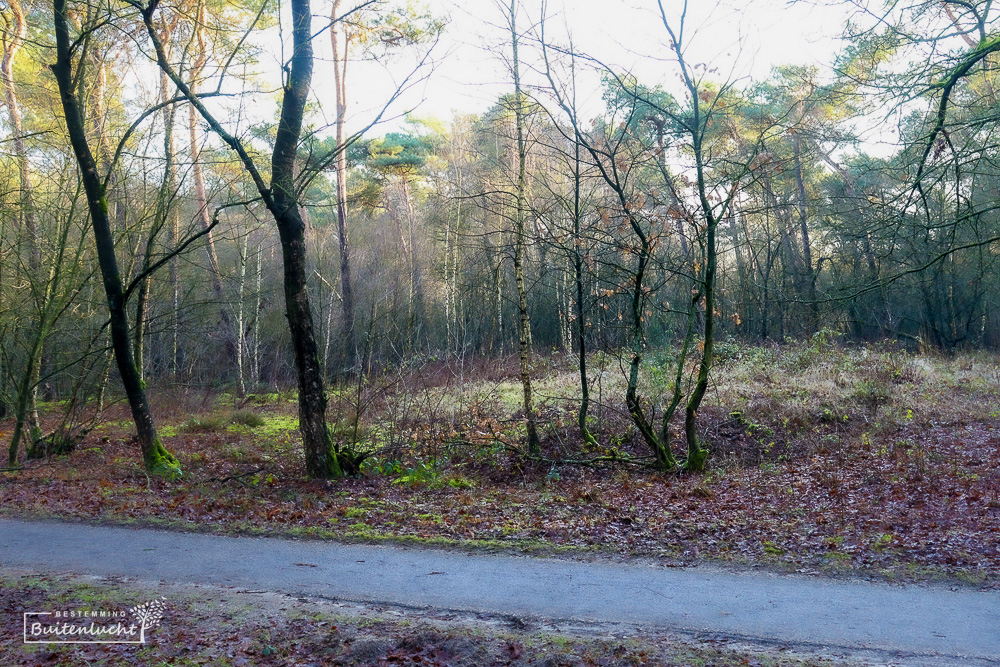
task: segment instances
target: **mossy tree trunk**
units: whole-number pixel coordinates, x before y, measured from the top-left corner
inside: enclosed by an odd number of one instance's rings
[[[136,428],[146,470],[153,474],[174,477],[180,475],[181,470],[177,460],[160,442],[142,381],[134,362],[129,335],[129,327],[121,277],[119,272],[105,194],[96,163],[86,136],[83,112],[74,83],[72,48],[68,15],[67,0],[52,0],[56,42],[56,63],[51,66],[58,86],[68,132],[87,198],[102,279],[109,308],[111,338],[117,364]]]
[[[311,17],[309,0],[292,0],[294,49],[284,90],[281,112],[272,159],[272,212],[276,221],[282,246],[286,313],[291,334],[298,377],[300,427],[305,447],[307,473],[314,477],[336,477],[342,474],[326,421],[326,402],[307,284],[305,225],[299,210],[294,179],[295,158],[312,74]]]

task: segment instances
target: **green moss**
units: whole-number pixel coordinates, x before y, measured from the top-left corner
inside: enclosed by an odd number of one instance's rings
[[[281,394],[275,393],[251,393],[246,395],[245,400],[248,403],[259,405],[263,405],[267,404],[280,402],[282,399]]]
[[[94,427],[94,431],[117,430],[125,428],[126,429],[132,426],[133,422],[129,419],[125,419],[123,420],[110,421],[99,424]]]
[[[298,417],[293,415],[273,414],[258,415],[261,417],[261,423],[252,427],[253,433],[263,438],[273,439],[291,432],[296,432],[299,428],[299,422]]]
[[[439,486],[445,486],[456,489],[471,489],[476,487],[477,485],[475,481],[467,477],[458,474],[454,474],[446,477],[441,480],[444,483]]]
[[[774,556],[780,556],[785,554],[786,550],[778,546],[774,542],[766,541],[762,543],[763,550],[767,555]]]
[[[170,480],[178,480],[182,475],[182,470],[179,462],[162,444],[158,436],[154,442],[151,453],[145,457],[144,461],[146,470],[150,475],[161,477]]]
[[[688,455],[683,465],[684,469],[693,472],[699,472],[704,470],[709,453],[709,449],[700,447],[696,450],[692,451],[689,450]]]

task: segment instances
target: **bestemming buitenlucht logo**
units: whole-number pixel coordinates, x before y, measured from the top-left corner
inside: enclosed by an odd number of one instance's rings
[[[159,625],[166,610],[166,599],[160,598],[133,607],[127,610],[88,609],[24,612],[24,643],[44,643],[145,644],[149,638],[147,633]]]

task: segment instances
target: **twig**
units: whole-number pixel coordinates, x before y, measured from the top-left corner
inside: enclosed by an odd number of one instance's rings
[[[654,457],[650,456],[638,457],[626,457],[613,454],[611,455],[594,457],[587,459],[552,459],[540,456],[534,456],[521,452],[523,458],[555,466],[560,465],[578,465],[586,467],[592,467],[597,464],[602,463],[614,463],[629,464],[643,467],[648,465],[653,461]],[[511,447],[520,452],[521,450]]]
[[[641,466],[647,466],[654,460],[653,456],[634,457],[630,456],[626,457],[616,454],[594,457],[587,459],[553,459],[538,455],[530,455],[519,447],[503,441],[490,424],[490,429],[493,433],[494,441],[505,446],[507,451],[516,455],[525,460],[538,462],[550,465],[578,465],[588,467],[601,463],[620,463]]]
[[[245,482],[243,482],[241,478],[260,473],[266,469],[265,466],[257,469],[234,475],[227,476],[222,478],[216,477],[209,478],[205,481],[212,482],[217,482],[224,483],[230,481],[235,481],[245,486],[247,486]]]

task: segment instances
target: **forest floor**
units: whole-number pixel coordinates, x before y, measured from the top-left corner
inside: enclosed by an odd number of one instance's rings
[[[647,452],[621,409],[622,375],[615,357],[596,354],[591,360],[592,428],[602,446],[582,448],[575,425],[577,382],[573,356],[539,358],[535,375],[545,462],[525,461],[516,448],[521,432],[515,359],[428,364],[385,374],[380,380],[332,388],[329,416],[341,441],[371,452],[360,477],[328,481],[305,480],[293,394],[252,394],[241,400],[227,394],[187,391],[153,393],[163,443],[179,457],[185,476],[173,483],[144,475],[125,404],[111,405],[72,454],[26,462],[20,471],[0,474],[0,513],[13,516],[127,523],[227,533],[291,535],[365,542],[392,541],[465,548],[602,556],[643,556],[674,564],[720,561],[805,573],[846,574],[905,581],[942,579],[1000,587],[1000,359],[990,355],[916,356],[888,346],[844,347],[820,338],[805,344],[757,347],[721,343],[712,386],[699,416],[712,452],[706,472],[665,476],[640,465]],[[653,399],[664,393],[670,358],[652,358],[641,391]],[[555,463],[612,455],[625,461],[604,467]],[[9,438],[11,422],[0,422],[0,439]],[[51,405],[47,421],[55,421],[59,406]]]

